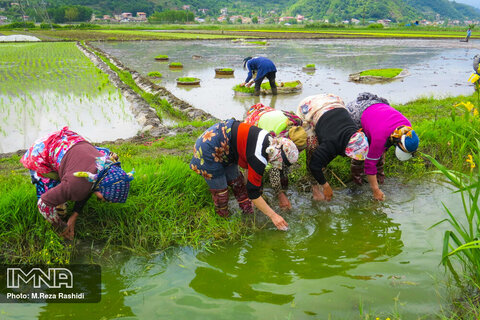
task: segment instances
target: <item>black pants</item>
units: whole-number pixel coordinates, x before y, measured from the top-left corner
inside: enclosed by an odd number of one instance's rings
[[[273,93],[275,88],[275,93],[273,94],[276,94],[276,82],[275,84],[276,71],[273,71],[266,74],[262,78],[258,78],[255,82],[255,95],[259,95],[260,94],[261,86],[262,82],[265,77],[269,80],[270,85],[272,89],[272,91]]]

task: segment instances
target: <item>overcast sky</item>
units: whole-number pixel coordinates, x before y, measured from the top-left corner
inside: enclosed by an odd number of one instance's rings
[[[460,3],[462,3],[470,5],[476,7],[480,9],[480,0],[455,0],[455,2]]]

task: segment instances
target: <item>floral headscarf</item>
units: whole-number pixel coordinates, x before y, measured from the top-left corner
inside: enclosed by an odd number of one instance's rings
[[[298,160],[298,156],[299,152],[295,144],[290,139],[279,137],[269,137],[270,145],[266,150],[268,156],[268,160],[274,168],[281,169],[283,164],[284,163],[290,165],[294,163]]]
[[[367,156],[369,149],[368,139],[364,133],[358,130],[350,139],[345,150],[345,154],[349,157],[355,160],[365,160]]]
[[[133,177],[134,171],[127,173],[122,169],[119,162],[112,163],[109,158],[110,157],[105,156],[96,158],[97,175],[90,172],[75,172],[73,176],[86,178],[88,181],[94,183],[91,191],[99,191],[107,201],[117,203],[124,203],[129,193],[130,181],[134,179]]]

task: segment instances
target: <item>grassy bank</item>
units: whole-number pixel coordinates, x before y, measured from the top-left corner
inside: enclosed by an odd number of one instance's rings
[[[121,155],[122,166],[128,170],[135,168],[136,174],[127,203],[121,205],[102,203],[91,199],[78,220],[76,228],[76,241],[99,244],[106,247],[113,245],[140,253],[163,249],[173,245],[189,245],[197,247],[215,243],[219,241],[237,239],[252,231],[249,218],[244,223],[240,214],[230,219],[224,219],[215,215],[209,192],[202,178],[188,168],[189,154],[195,139],[205,128],[200,128],[191,132],[155,141],[146,139],[139,143],[127,143],[107,146]],[[0,160],[0,222],[1,261],[5,261],[50,263],[61,262],[68,263],[75,251],[76,242],[66,244],[56,236],[49,226],[37,211],[35,193],[27,171],[19,164],[19,155]]]

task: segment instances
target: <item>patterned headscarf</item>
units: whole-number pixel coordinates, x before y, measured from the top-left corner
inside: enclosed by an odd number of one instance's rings
[[[312,127],[316,127],[315,126],[321,116],[326,112],[335,108],[345,108],[345,104],[341,98],[335,95],[331,94],[320,94],[307,97],[300,102],[297,108],[297,114],[302,120],[308,122]]]
[[[361,131],[357,131],[350,139],[345,150],[345,154],[349,157],[355,160],[365,160],[367,156],[369,149],[369,145],[368,140],[365,134]]]
[[[390,142],[396,146],[395,155],[396,153],[397,158],[403,161],[410,159],[413,155],[413,154],[417,149],[419,144],[419,140],[418,136],[414,130],[408,126],[400,126],[394,130],[394,131],[390,136]]]
[[[94,174],[89,172],[75,172],[73,176],[87,178],[88,181],[94,183],[91,191],[99,191],[108,202],[124,203],[128,197],[130,182],[134,179],[133,176],[134,171],[127,173],[122,169],[119,162],[112,163],[105,161],[105,157],[98,157],[96,162],[98,173]]]
[[[296,162],[298,159],[299,152],[296,146],[290,139],[279,137],[269,137],[270,145],[266,150],[268,156],[268,160],[274,168],[281,169],[284,162],[288,166]]]

